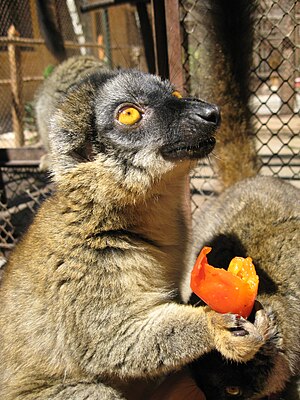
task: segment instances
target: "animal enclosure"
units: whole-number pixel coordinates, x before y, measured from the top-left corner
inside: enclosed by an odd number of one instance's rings
[[[99,58],[108,68],[121,67],[131,67],[162,74],[175,79],[182,77],[184,92],[201,97],[207,92],[206,82],[200,79],[199,72],[203,67],[203,55],[210,40],[203,27],[196,0],[165,0],[165,10],[159,1],[139,1],[134,5],[121,1],[86,1],[54,0],[53,4],[57,25],[62,37],[67,56],[78,54],[91,54]],[[0,254],[6,256],[27,227],[38,207],[51,191],[51,185],[48,173],[39,171],[39,159],[43,151],[36,128],[34,110],[34,92],[59,61],[45,42],[38,16],[36,2],[32,0],[18,0],[14,2],[0,1],[0,151],[1,155],[0,174]],[[251,105],[256,147],[262,175],[277,176],[300,188],[300,118],[300,3],[295,0],[261,0],[255,24],[255,41],[251,79]],[[208,159],[200,162],[198,167],[191,177],[191,187],[192,215],[197,211],[206,197],[214,195],[218,184],[218,177]],[[163,32],[164,25],[168,28],[170,24],[177,35],[169,36]],[[169,67],[163,57],[164,45],[168,52]],[[170,62],[173,56],[177,57],[175,71]],[[209,101],[209,92],[205,98]]]

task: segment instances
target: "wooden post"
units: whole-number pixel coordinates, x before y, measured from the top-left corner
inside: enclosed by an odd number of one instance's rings
[[[166,31],[166,27],[165,6],[164,1],[158,0],[151,0],[153,20],[153,30],[154,46],[155,58],[156,70],[156,74],[161,76],[164,80],[169,78],[169,74],[168,53]]]
[[[170,80],[181,93],[184,97],[186,94],[184,88],[184,75],[183,71],[182,48],[182,44],[180,24],[179,4],[179,0],[164,0],[166,14],[165,12],[166,26],[166,33],[168,53],[169,77]],[[186,183],[186,194],[183,200],[183,207],[185,214],[186,221],[188,229],[192,230],[191,198],[190,189],[190,178],[188,175]]]
[[[30,0],[29,2],[31,18],[32,24],[33,38],[39,38],[41,37],[40,32],[38,18],[37,9],[36,0]]]
[[[154,43],[152,29],[149,17],[146,3],[140,2],[136,2],[136,6],[139,18],[141,31],[143,42],[146,60],[149,73],[155,74],[156,69],[155,62]]]
[[[168,51],[169,73],[169,79],[184,96],[184,78],[183,71],[182,48],[182,42],[180,29],[180,25],[179,4],[178,0],[165,0],[166,20],[166,27],[167,39]]]
[[[97,44],[101,46],[102,47],[98,48],[98,57],[100,61],[104,62],[105,60],[104,42],[103,35],[100,35],[100,33],[97,38]]]
[[[21,53],[19,46],[11,42],[8,46],[8,50],[10,69],[10,76],[12,99],[12,120],[14,135],[14,141],[15,147],[22,147],[24,144],[23,119],[24,114],[24,110],[22,94],[22,84]],[[8,31],[8,37],[12,39],[20,36],[19,34],[13,25],[11,25]]]

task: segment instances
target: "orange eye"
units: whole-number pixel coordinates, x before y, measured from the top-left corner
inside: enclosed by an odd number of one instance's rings
[[[172,96],[177,97],[175,98],[181,99],[182,97],[182,96],[179,91],[174,91],[173,93],[172,91]]]
[[[123,108],[118,112],[117,119],[119,122],[125,125],[132,125],[140,121],[142,117],[142,115],[139,110],[131,106],[128,106]]]

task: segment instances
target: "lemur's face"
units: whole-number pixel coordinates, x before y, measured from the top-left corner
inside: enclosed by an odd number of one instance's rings
[[[190,161],[204,157],[211,152],[215,144],[214,134],[219,124],[219,111],[217,107],[200,100],[191,98],[182,98],[170,83],[153,75],[132,71],[100,72],[92,75],[83,82],[71,88],[58,108],[53,119],[50,133],[53,153],[58,161],[56,171],[62,171],[71,168],[81,162],[97,160],[108,166],[118,168],[119,177],[133,175],[135,179],[140,179],[143,174],[151,178],[158,178],[178,165],[182,166],[185,160],[190,167]]]
[[[96,128],[97,136],[93,138],[100,151],[122,158],[124,163],[129,162],[143,168],[149,163],[153,163],[158,160],[172,162],[202,158],[211,152],[215,144],[214,134],[219,124],[219,112],[217,107],[197,99],[183,98],[168,81],[162,81],[158,77],[136,71],[123,71],[107,81],[104,85],[99,88],[96,98],[95,107]]]
[[[192,364],[192,371],[196,382],[201,389],[205,394],[207,400],[213,400],[217,399],[222,400],[237,400],[252,399],[254,394],[251,384],[255,380],[256,371],[250,368],[249,363],[248,364],[239,365],[231,361],[223,359],[219,353],[215,351],[203,356],[203,357]]]
[[[252,360],[244,363],[237,363],[231,360],[226,360],[218,351],[213,351],[205,355],[191,365],[191,370],[197,384],[205,394],[207,400],[253,400],[255,399],[264,400],[271,398],[265,393],[269,393],[269,386],[268,384],[270,375],[276,368],[276,343],[279,337],[275,332]],[[278,362],[282,364],[282,359]]]

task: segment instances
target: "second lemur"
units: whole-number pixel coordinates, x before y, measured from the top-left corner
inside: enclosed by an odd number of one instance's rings
[[[294,381],[299,373],[300,361],[299,345],[300,341],[300,248],[300,190],[278,179],[258,176],[253,131],[251,124],[249,104],[249,82],[253,44],[253,30],[256,2],[247,0],[213,0],[197,5],[204,16],[203,23],[209,22],[206,26],[211,38],[210,57],[214,64],[211,69],[211,90],[213,100],[222,107],[222,124],[217,136],[216,162],[222,186],[227,188],[218,198],[208,201],[194,220],[194,254],[191,261],[191,268],[202,246],[212,246],[212,251],[208,256],[209,264],[227,269],[230,261],[235,256],[252,257],[260,279],[258,299],[273,322],[273,329],[269,331],[269,338],[253,359],[245,363],[230,362],[217,351],[207,354],[192,365],[192,373],[199,386],[205,393],[207,400],[219,400],[232,399],[249,400],[273,397],[288,400],[300,399]],[[190,294],[188,272],[185,287],[187,300]],[[190,300],[193,304],[201,304],[194,294]]]

